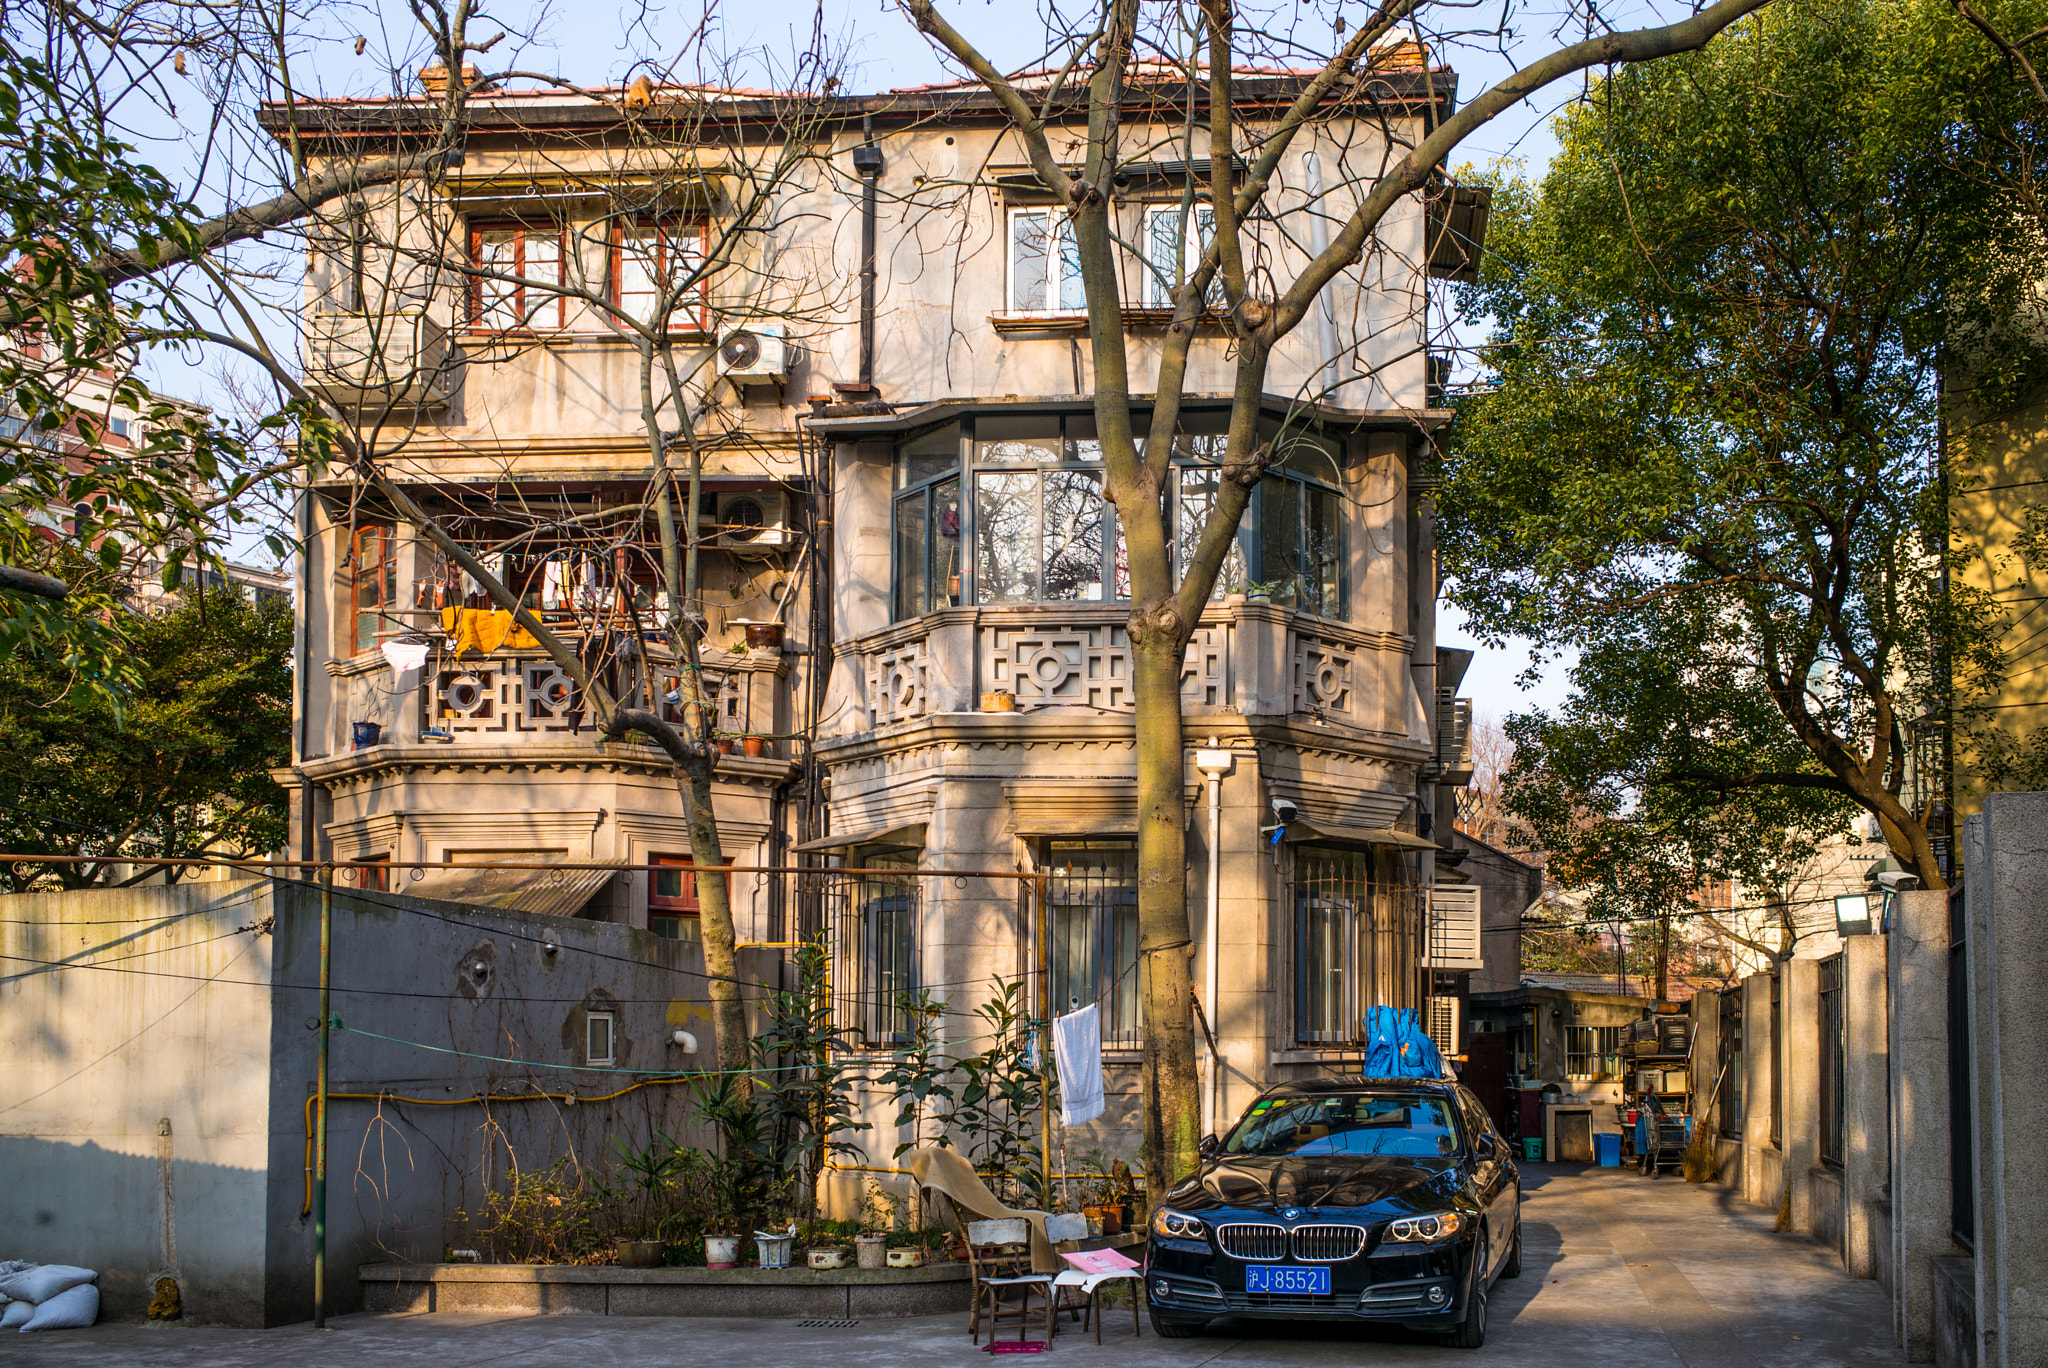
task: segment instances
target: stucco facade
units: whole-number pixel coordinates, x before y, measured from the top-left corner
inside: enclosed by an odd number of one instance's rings
[[[1095,1000],[1108,1018],[1111,1111],[1081,1143],[1135,1149],[1135,1002],[1134,713],[1119,546],[1092,449],[1093,382],[1082,316],[1043,275],[1063,249],[1014,135],[986,96],[964,89],[823,99],[797,139],[787,111],[754,96],[673,95],[702,123],[686,151],[656,131],[668,93],[636,116],[601,98],[503,94],[479,96],[462,167],[437,184],[368,198],[354,227],[371,245],[312,254],[307,300],[309,377],[425,508],[493,554],[547,554],[601,525],[624,546],[652,539],[640,354],[577,289],[620,294],[630,199],[681,215],[708,254],[731,251],[687,323],[704,369],[687,378],[704,481],[699,617],[720,732],[766,735],[765,755],[721,757],[715,802],[727,859],[1049,873],[1049,907],[1038,925],[1009,884],[931,877],[857,912],[843,936],[772,877],[734,876],[742,941],[827,932],[840,956],[889,959],[835,971],[837,984],[867,984],[869,1026],[896,992],[925,988],[948,1000],[954,1038],[994,976],[1038,975],[1055,1011]],[[1188,650],[1182,688],[1188,742],[1231,752],[1212,841],[1201,774],[1188,764],[1190,907],[1198,959],[1215,954],[1223,1116],[1267,1082],[1356,1060],[1357,1019],[1374,1000],[1414,1006],[1454,985],[1425,961],[1425,890],[1463,877],[1433,865],[1439,784],[1463,780],[1462,713],[1439,678],[1427,450],[1442,420],[1428,388],[1428,206],[1411,197],[1270,361],[1265,429],[1294,453],[1261,485],[1233,561]],[[638,741],[599,744],[544,656],[512,647],[456,657],[428,595],[457,588],[425,542],[337,473],[308,491],[294,854],[335,860],[560,859],[638,864],[689,850],[669,762]],[[1387,155],[1456,84],[1399,64],[1375,83],[1373,111],[1321,121],[1286,158],[1271,194],[1275,215],[1343,216]],[[1226,336],[1206,322],[1193,345],[1171,515],[1195,525],[1235,370]],[[1145,240],[1207,175],[1194,146],[1128,167],[1116,190],[1132,240]],[[1169,321],[1138,256],[1126,262],[1126,336],[1143,408]],[[401,100],[317,108],[312,142],[331,158],[351,135],[405,129],[425,106]],[[645,872],[623,872],[593,892],[580,914],[664,930]],[[568,299],[478,293],[479,253],[556,274]],[[763,340],[780,379],[734,381],[712,352],[736,330]],[[333,347],[381,319],[383,389],[370,396]],[[1271,279],[1289,280],[1317,234],[1267,224],[1258,250]],[[772,536],[722,550],[724,499],[761,502]],[[876,308],[862,312],[864,164],[873,181]],[[375,648],[384,639],[430,646],[420,677],[397,676]],[[394,597],[386,626],[363,628],[364,557],[382,557],[372,597]],[[1129,126],[1129,147],[1181,147],[1184,130]],[[1272,110],[1299,82],[1265,73],[1245,86]],[[1217,944],[1205,936],[1208,862],[1219,871]],[[774,619],[780,644],[745,646],[743,622]],[[744,249],[720,247],[740,219],[758,225]],[[660,684],[666,647],[637,647]],[[390,550],[361,530],[384,518]]]

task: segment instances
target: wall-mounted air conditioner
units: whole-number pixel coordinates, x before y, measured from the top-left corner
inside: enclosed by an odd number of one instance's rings
[[[742,554],[780,550],[792,544],[794,539],[789,520],[788,495],[781,491],[745,491],[713,494],[708,522],[699,524],[705,547]]]
[[[718,362],[720,374],[736,385],[781,384],[789,378],[789,346],[777,327],[763,326],[729,332],[721,342]]]

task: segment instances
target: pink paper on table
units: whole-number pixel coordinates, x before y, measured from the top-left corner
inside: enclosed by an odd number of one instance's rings
[[[1140,1265],[1114,1248],[1073,1253],[1061,1253],[1060,1257],[1079,1271],[1092,1274],[1116,1273],[1137,1269]]]

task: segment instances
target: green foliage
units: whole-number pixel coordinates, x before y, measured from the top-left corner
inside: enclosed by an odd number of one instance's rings
[[[105,693],[80,687],[74,672],[49,654],[21,653],[0,661],[0,840],[10,852],[131,859],[267,852],[283,845],[287,822],[285,797],[268,772],[289,762],[293,620],[289,601],[249,602],[230,590],[188,594],[164,611],[144,615],[121,610],[110,625],[133,680],[122,708]],[[39,880],[77,887],[103,879],[103,865],[16,865],[9,874],[17,891]]]
[[[953,1061],[963,1080],[946,1119],[949,1126],[960,1133],[970,1162],[996,1195],[1012,1205],[1024,1203],[1044,1208],[1052,1195],[1045,1190],[1038,1141],[1041,1106],[1057,1106],[1057,1085],[1048,1059],[1042,1071],[1037,1065],[1033,1023],[1028,1014],[1025,982],[997,977],[992,982],[992,996],[975,1010],[976,1038],[987,1043],[983,1050]]]
[[[1668,901],[1686,881],[1771,865],[1785,830],[1806,842],[1840,829],[1851,801],[1877,813],[1900,856],[1931,874],[1931,846],[1905,780],[1916,723],[1955,678],[1996,674],[1991,605],[1960,590],[1944,596],[1936,567],[1947,513],[1937,474],[1944,349],[1963,347],[2003,384],[2042,371],[2041,350],[2010,335],[2011,307],[2039,260],[2005,183],[1986,171],[1992,140],[1957,137],[1980,104],[1976,86],[2002,78],[1987,44],[1971,55],[1952,10],[1913,1],[1815,0],[1767,8],[1700,53],[1614,71],[1559,121],[1561,152],[1540,186],[1502,179],[1481,282],[1464,292],[1467,318],[1492,322],[1487,383],[1460,404],[1440,506],[1449,593],[1480,632],[1580,650],[1570,703],[1556,715],[1517,719],[1513,808],[1586,860],[1657,858],[1659,888],[1611,890],[1642,905]]]
[[[869,1128],[855,1118],[848,1043],[834,1024],[827,953],[821,944],[809,943],[796,952],[796,985],[773,996],[770,1025],[750,1042],[753,1063],[761,1081],[751,1102],[759,1115],[757,1155],[778,1192],[801,1194],[807,1207],[814,1207],[816,1184],[829,1160],[839,1158],[866,1159],[861,1147],[846,1137]]]
[[[897,1006],[900,1014],[910,1025],[909,1039],[890,1057],[887,1067],[875,1077],[878,1084],[894,1091],[899,1109],[894,1124],[899,1128],[908,1128],[911,1138],[894,1146],[892,1160],[923,1144],[924,1124],[929,1115],[943,1114],[953,1101],[954,1091],[948,1081],[956,1065],[943,1053],[938,1031],[944,1005],[925,991],[900,996]],[[930,1142],[939,1148],[950,1147],[950,1138],[941,1130]]]

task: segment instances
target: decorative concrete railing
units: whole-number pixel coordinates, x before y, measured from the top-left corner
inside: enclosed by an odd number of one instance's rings
[[[937,713],[974,711],[983,692],[1009,692],[1023,709],[1067,704],[1109,713],[1134,711],[1127,611],[1122,605],[1033,605],[942,610],[845,643],[842,649],[856,663],[869,730]],[[1377,652],[1395,652],[1402,665],[1413,643],[1398,634],[1369,632],[1267,605],[1215,604],[1204,613],[1184,656],[1181,689],[1188,713],[1229,710],[1264,715],[1300,714],[1326,721],[1372,726],[1364,710],[1374,696],[1373,681],[1389,673],[1369,658]]]

